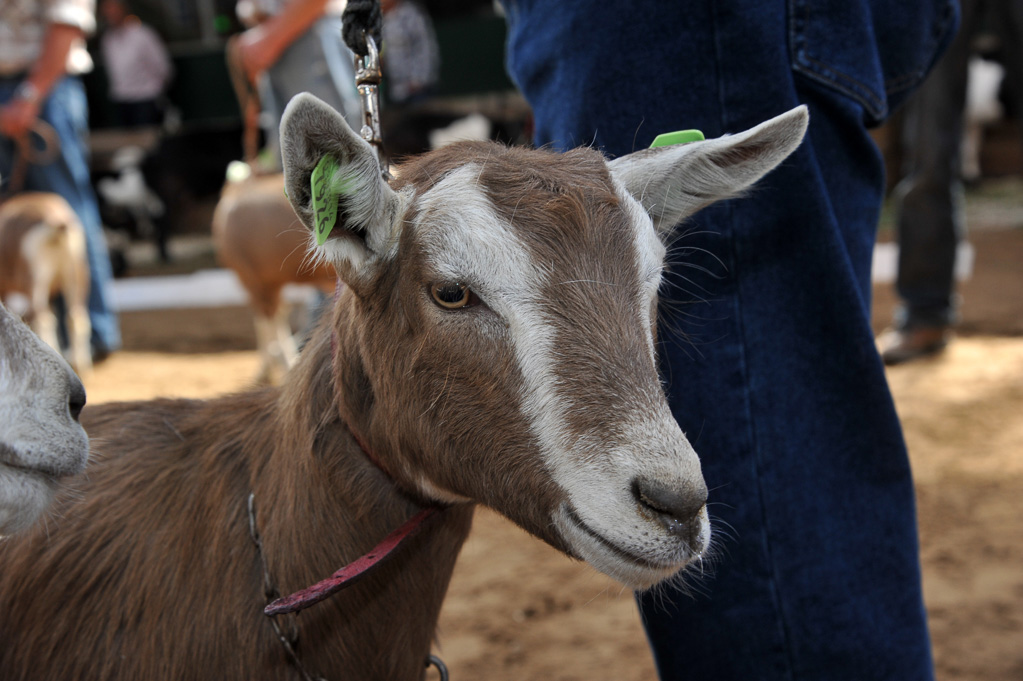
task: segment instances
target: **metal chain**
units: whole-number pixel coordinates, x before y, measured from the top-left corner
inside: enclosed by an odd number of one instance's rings
[[[296,650],[298,639],[297,615],[283,615],[288,617],[291,623],[290,632],[285,635],[277,618],[283,616],[273,616],[268,618],[277,638],[285,650],[288,658],[291,663],[301,675],[304,681],[327,681],[322,677],[310,674],[303,666]],[[261,540],[257,527],[254,503],[254,493],[250,493],[247,504],[248,512],[250,536],[257,549],[263,571],[264,593],[267,605],[281,596],[273,583],[263,549]]]
[[[436,667],[439,673],[440,681],[449,681],[448,669],[441,659],[435,655],[431,655],[427,658],[426,667],[428,668],[432,666]]]

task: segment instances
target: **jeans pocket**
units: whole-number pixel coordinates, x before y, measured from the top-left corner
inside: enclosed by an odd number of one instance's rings
[[[789,48],[795,72],[854,99],[863,106],[870,124],[880,124],[925,77],[953,37],[959,16],[957,0],[916,0],[909,2],[886,0],[788,0]]]

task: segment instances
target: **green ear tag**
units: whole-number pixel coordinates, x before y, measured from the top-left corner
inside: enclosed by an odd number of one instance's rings
[[[316,239],[317,245],[323,245],[334,226],[337,218],[338,195],[332,186],[333,177],[338,167],[337,163],[331,155],[324,155],[317,164],[311,175],[311,189]]]
[[[690,130],[684,130],[661,134],[657,136],[651,144],[649,148],[654,148],[682,144],[699,141],[703,141],[705,138],[702,132],[698,130],[692,129]]]

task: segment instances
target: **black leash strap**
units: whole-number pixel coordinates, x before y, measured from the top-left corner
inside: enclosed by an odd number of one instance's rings
[[[347,46],[357,55],[361,57],[366,57],[369,51],[366,40],[366,36],[372,37],[378,46],[382,44],[382,12],[379,0],[348,0],[346,7],[342,15],[342,36]]]

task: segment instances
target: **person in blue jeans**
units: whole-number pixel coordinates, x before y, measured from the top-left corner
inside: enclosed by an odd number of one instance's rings
[[[93,66],[84,45],[84,36],[95,28],[94,4],[92,0],[8,0],[0,5],[0,118],[0,176],[4,184],[0,191],[5,193],[12,179],[19,181],[23,190],[55,192],[65,198],[80,219],[85,230],[91,281],[88,306],[92,330],[91,344],[95,361],[99,360],[121,347],[119,323],[113,305],[111,289],[112,272],[89,170],[88,129],[88,111],[85,91],[79,75]],[[27,166],[21,178],[15,178],[16,140],[32,128],[38,119],[54,127],[61,151],[51,163]]]
[[[710,137],[744,130],[802,103],[810,108],[810,127],[802,146],[745,197],[712,206],[676,228],[661,293],[659,351],[672,411],[701,457],[716,533],[716,555],[688,588],[662,587],[638,595],[641,614],[662,680],[909,681],[933,679],[933,665],[922,597],[913,485],[905,445],[872,333],[870,264],[884,185],[882,158],[868,134],[920,82],[953,36],[959,15],[955,0],[716,0],[706,3],[504,0],[508,25],[507,66],[535,112],[536,142],[561,149],[590,144],[615,157],[647,146],[658,133],[696,127]]]

